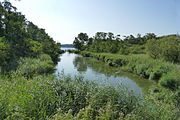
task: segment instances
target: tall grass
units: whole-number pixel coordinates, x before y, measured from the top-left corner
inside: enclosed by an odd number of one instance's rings
[[[34,77],[30,79],[15,74],[11,77],[0,77],[0,81],[1,85],[0,90],[0,119],[33,119],[37,120],[42,119],[48,119],[52,120],[57,119],[77,119],[75,120],[83,119],[87,119],[91,120],[96,119],[127,119],[131,118],[140,119],[164,119],[169,118],[173,119],[177,118],[177,111],[174,105],[170,105],[170,101],[167,105],[166,101],[169,101],[173,99],[162,101],[158,101],[148,95],[147,99],[138,98],[129,92],[125,91],[121,88],[114,88],[110,86],[100,86],[91,82],[84,81],[80,78],[72,79],[68,77],[64,77],[56,80],[53,76],[49,75],[34,76]]]
[[[167,118],[173,119],[177,119],[177,114],[178,110],[176,108],[179,104],[176,95],[170,91],[168,91],[164,94],[161,93],[159,89],[153,91],[156,91],[155,97],[154,94],[147,96],[148,99],[139,98],[139,96],[134,95],[131,91],[127,91],[121,87],[114,87],[107,85],[99,85],[92,82],[84,81],[82,77],[71,78],[62,75],[58,78],[53,78],[55,77],[49,74],[49,70],[45,71],[43,70],[47,69],[51,60],[47,60],[42,57],[35,59],[31,59],[34,61],[40,61],[45,64],[40,64],[34,63],[28,58],[22,60],[24,64],[20,64],[18,70],[11,73],[11,75],[5,76],[0,76],[0,119],[13,120],[42,120],[46,119],[51,120],[93,120],[98,119],[102,120],[123,119],[161,119],[163,120]],[[172,99],[176,104],[171,104]]]
[[[117,54],[101,53],[95,53],[83,51],[81,54],[86,57],[93,57],[106,63],[111,66],[117,67],[121,67],[121,70],[123,70],[134,73],[148,79],[159,81],[160,80],[159,84],[163,86],[172,90],[176,90],[179,89],[180,85],[180,75],[179,77],[180,72],[179,70],[180,66],[179,65],[168,62],[166,62],[162,60],[156,60],[149,57],[145,55],[121,55]],[[172,74],[174,75],[171,75]]]
[[[111,104],[113,106],[113,110],[119,112],[114,112],[114,118],[119,117],[119,113],[122,113],[124,116],[133,111],[138,105],[138,98],[132,94],[128,93],[128,91],[124,91],[119,88],[115,88],[108,86],[99,86],[96,84],[90,82],[86,82],[79,78],[73,79],[66,77],[60,79],[56,79],[49,75],[34,76],[28,79],[27,78],[14,73],[12,77],[0,77],[0,81],[1,85],[0,90],[0,119],[21,119],[19,118],[27,119],[31,118],[36,119],[45,119],[53,115],[58,111],[62,111],[62,114],[66,114],[70,110],[72,111],[72,115],[77,115],[81,110],[87,108],[85,107],[91,106],[93,110],[92,117],[96,118],[100,114],[97,112],[102,110],[107,104]]]
[[[37,75],[49,73],[53,73],[53,72],[55,69],[54,64],[50,56],[46,54],[42,54],[37,58],[24,58],[20,59],[18,68],[17,69],[18,72],[24,76],[28,77],[32,77],[33,75]]]

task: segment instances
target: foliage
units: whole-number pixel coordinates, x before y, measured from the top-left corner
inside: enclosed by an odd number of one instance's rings
[[[161,78],[160,81],[160,85],[161,85],[168,88],[172,90],[175,90],[180,89],[180,74],[179,76],[180,71],[179,70],[177,71],[173,71],[169,73],[168,73]]]
[[[160,60],[155,60],[151,58],[146,55],[124,55],[105,53],[95,53],[83,51],[81,54],[86,57],[93,57],[99,60],[103,61],[109,65],[115,67],[123,67],[120,69],[134,73],[148,79],[152,79],[158,81],[160,80],[160,84],[165,87],[170,89],[172,88],[176,89],[180,86],[179,82],[180,82],[179,76],[178,78],[180,72],[179,71],[179,66],[171,63]],[[169,74],[173,74],[174,75],[169,75]]]
[[[54,65],[52,60],[50,56],[45,54],[40,55],[38,58],[34,59],[36,58],[24,58],[20,59],[18,68],[17,69],[17,70],[22,76],[27,77],[28,77],[28,78],[33,76],[34,75],[38,75],[48,73],[52,73],[54,70]]]
[[[89,41],[88,35],[85,33],[82,33],[78,34],[77,38],[76,36],[74,42],[73,43],[74,47],[78,49],[79,50],[83,50],[84,48],[84,44],[88,44],[88,39]]]
[[[179,36],[173,35],[169,36],[163,37],[162,38],[149,40],[147,43],[147,51],[149,55],[153,58],[164,59],[164,60],[176,63],[180,62],[180,40]]]
[[[141,36],[139,33],[136,38],[132,35],[128,36],[124,36],[124,39],[122,39],[120,35],[114,35],[113,33],[109,32],[108,33],[104,32],[97,32],[94,37],[90,37],[88,40],[88,37],[86,33],[81,33],[75,38],[74,43],[75,47],[80,50],[84,50],[94,52],[101,52],[112,53],[129,54],[134,54],[145,53],[145,46],[144,46],[146,42],[150,39],[156,39],[156,35],[153,33],[148,33],[145,35],[141,37]],[[81,36],[85,36],[83,37],[79,37]],[[85,39],[83,40],[82,38],[83,38]]]
[[[38,76],[28,80],[22,76],[16,75],[18,73],[14,73],[11,77],[2,78],[1,76],[0,80],[1,84],[0,90],[1,88],[0,107],[0,119],[31,119],[29,118],[36,119],[42,119],[46,118],[47,115],[51,115],[55,110],[54,108],[56,100],[56,95],[54,91],[53,93],[53,89],[49,82],[53,81],[51,76]]]
[[[9,1],[5,0],[4,2],[0,2],[0,66],[3,72],[4,71],[9,71],[15,69],[17,61],[20,59],[18,58],[27,57],[37,57],[41,54],[44,53],[50,55],[54,63],[56,63],[59,59],[59,55],[61,52],[60,48],[60,44],[55,42],[45,31],[44,29],[39,28],[31,22],[27,21],[24,15],[23,15],[19,12],[17,12],[17,10]]]
[[[177,99],[179,94],[175,94],[171,91],[166,90],[162,89],[163,90],[156,89],[152,91],[157,94],[152,94],[145,99],[141,98],[141,96],[137,96],[130,91],[120,86],[114,87],[107,85],[100,85],[89,81],[85,81],[82,77],[76,77],[73,79],[67,76],[60,75],[58,79],[54,78],[53,76],[48,74],[49,72],[49,66],[53,65],[53,63],[48,55],[42,55],[37,58],[24,58],[20,60],[21,63],[18,68],[17,71],[12,72],[10,75],[0,76],[0,95],[0,119],[44,119],[55,120],[59,119],[66,120],[73,119],[71,120],[88,119],[131,119],[162,119],[169,118],[176,119],[178,110],[176,108],[179,104]],[[108,58],[99,57],[103,59],[107,62],[111,56],[112,59],[114,55],[110,54]],[[160,91],[167,91],[164,93]],[[40,60],[42,64],[38,62]],[[118,64],[122,62],[117,62]]]
[[[74,49],[70,50],[71,49],[67,50],[67,52],[72,53],[79,54],[81,52],[78,50]]]
[[[152,39],[148,41],[146,45],[147,47],[147,51],[150,56],[155,59],[159,57],[160,55],[160,44],[159,40],[155,39]]]
[[[9,58],[9,48],[10,50],[8,43],[7,45],[6,41],[4,37],[0,37],[0,57],[1,55],[0,60],[0,66],[4,67],[3,68],[7,65],[7,61]]]
[[[11,74],[11,76],[0,77],[1,88],[0,94],[2,95],[0,98],[0,119],[45,119],[53,115],[60,110],[63,115],[70,117],[78,114],[79,118],[83,114],[84,114],[82,110],[89,106],[93,106],[91,116],[87,116],[94,118],[100,114],[94,111],[99,111],[105,107],[109,102],[115,107],[114,111],[118,110],[126,113],[130,112],[135,109],[134,102],[136,102],[135,96],[126,94],[127,92],[120,90],[122,89],[118,89],[107,87],[99,86],[93,83],[83,81],[80,77],[73,80],[67,77],[61,77],[58,81],[50,75],[43,75],[41,76],[37,75],[32,77],[28,79],[20,75],[18,71]],[[65,114],[69,111],[71,111],[71,116],[67,115]],[[118,113],[115,112],[116,117],[118,117]],[[129,99],[129,101],[125,100]]]

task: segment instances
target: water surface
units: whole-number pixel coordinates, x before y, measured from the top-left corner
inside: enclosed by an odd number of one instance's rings
[[[133,90],[135,93],[142,94],[142,93],[147,91],[148,89],[153,83],[152,81],[145,79],[142,78],[135,75],[123,72],[118,68],[111,67],[107,65],[103,62],[96,60],[97,59],[83,57],[80,55],[69,53],[67,52],[60,56],[61,60],[58,64],[57,63],[55,75],[57,76],[63,72],[64,75],[67,75],[72,77],[72,78],[76,76],[81,76],[85,79],[83,80],[88,80],[93,81],[99,84],[106,84],[114,86],[121,86],[126,88],[129,90]]]

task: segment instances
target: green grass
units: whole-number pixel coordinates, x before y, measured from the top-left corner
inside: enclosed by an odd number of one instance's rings
[[[26,120],[45,120],[43,119],[52,120],[93,120],[97,119],[101,120],[124,119],[128,120],[132,119],[139,120],[150,119],[154,119],[163,120],[168,118],[174,120],[178,118],[178,112],[179,110],[177,106],[179,106],[179,92],[173,92],[163,88],[154,88],[151,93],[144,98],[134,95],[132,91],[127,91],[127,89],[120,87],[114,87],[107,85],[99,85],[92,82],[84,81],[82,77],[77,77],[73,79],[69,77],[62,75],[58,78],[55,78],[50,74],[47,66],[52,65],[51,61],[47,55],[43,55],[36,59],[25,58],[20,61],[24,64],[20,64],[17,70],[18,71],[14,71],[9,75],[0,76],[0,119],[11,120],[17,120],[21,119]],[[38,63],[38,61],[42,61],[42,64]]]
[[[81,52],[78,50],[74,49],[71,49],[67,50],[67,52],[72,53],[79,54]]]
[[[17,67],[17,72],[22,75],[28,77],[32,77],[34,75],[38,75],[42,74],[51,73],[55,70],[54,64],[50,56],[46,54],[42,54],[37,58],[24,58],[20,59],[18,69]]]
[[[172,101],[176,99],[175,94],[170,91],[163,90],[164,95],[160,91],[154,95],[155,94],[148,95],[145,99],[136,97],[131,93],[120,87],[116,88],[109,86],[101,86],[94,83],[85,81],[81,78],[72,79],[68,77],[62,76],[58,79],[57,79],[50,75],[39,75],[29,79],[15,74],[10,77],[0,77],[0,81],[1,85],[0,90],[0,119],[36,119],[34,120],[45,119],[53,120],[60,119],[73,119],[77,120],[84,119],[90,120],[97,119],[107,120],[112,119],[162,119],[162,120],[167,118],[172,119],[176,119],[178,110],[175,105]]]
[[[118,54],[102,53],[95,53],[83,51],[81,54],[86,57],[92,57],[102,61],[106,63],[111,66],[116,67],[122,67],[119,69],[126,71],[134,73],[147,79],[155,80],[158,81],[160,80],[159,84],[163,86],[172,90],[174,90],[179,89],[180,85],[180,70],[179,72],[180,67],[179,65],[168,62],[166,62],[162,60],[153,59],[144,54],[132,55],[122,55]],[[167,77],[168,75],[168,80],[166,79]],[[169,75],[172,74],[174,75]]]

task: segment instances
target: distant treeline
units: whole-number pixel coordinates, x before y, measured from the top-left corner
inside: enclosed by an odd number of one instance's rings
[[[75,39],[73,43],[75,47],[76,48],[80,50],[84,50],[92,52],[103,53],[116,53],[124,55],[131,54],[147,54],[153,58],[156,59],[164,59],[164,60],[177,63],[180,62],[180,36],[175,34],[173,35],[161,36],[159,37],[153,33],[148,33],[142,37],[140,33],[136,36],[131,35],[122,37],[119,35],[115,35],[111,32],[107,33],[103,32],[97,32],[94,37],[90,37],[85,33],[80,33]]]
[[[148,79],[152,79],[158,81],[159,85],[172,90],[178,91],[180,87],[180,78],[179,74],[180,74],[179,68],[180,58],[180,35],[170,35],[157,37],[154,33],[148,33],[142,37],[139,33],[136,37],[132,36],[134,35],[126,36],[122,39],[119,35],[114,36],[114,34],[112,33],[97,32],[94,37],[91,38],[90,39],[86,33],[81,33],[76,37],[74,41],[74,45],[80,52],[84,56],[89,57],[93,57],[106,63],[111,66],[124,68],[124,70],[134,73]]]
[[[37,26],[31,22],[27,20],[25,16],[20,12],[18,12],[16,7],[12,6],[11,2],[5,1],[4,2],[0,2],[0,69],[1,71],[5,71],[13,69],[17,67],[18,60],[23,57],[33,57],[33,58],[37,57],[42,54],[48,54],[54,62],[57,62],[59,53],[61,53],[60,48],[59,50],[60,43],[56,43],[45,31],[45,29],[42,29]]]

